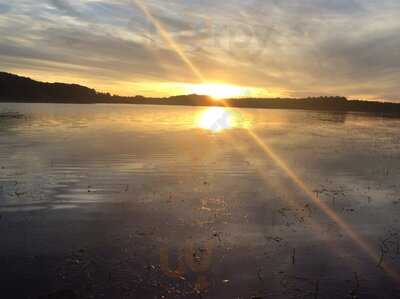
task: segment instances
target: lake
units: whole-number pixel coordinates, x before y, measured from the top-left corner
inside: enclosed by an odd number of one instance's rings
[[[327,298],[399,298],[400,287],[400,119],[352,113],[335,113],[294,110],[231,109],[225,108],[124,105],[85,105],[0,103],[0,122],[0,290],[4,298]]]

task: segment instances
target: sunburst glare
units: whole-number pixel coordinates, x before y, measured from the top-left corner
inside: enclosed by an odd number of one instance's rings
[[[224,131],[228,129],[239,128],[250,128],[251,124],[250,119],[246,119],[242,114],[235,110],[223,107],[211,107],[204,110],[198,115],[197,120],[197,127],[206,130],[211,131],[214,133],[218,133]]]
[[[227,129],[232,128],[234,122],[233,120],[233,116],[227,109],[220,107],[213,107],[207,109],[201,113],[198,122],[198,127],[207,130],[214,132],[219,132]]]

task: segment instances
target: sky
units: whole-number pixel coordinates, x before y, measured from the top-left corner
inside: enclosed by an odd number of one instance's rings
[[[396,0],[203,0],[23,0],[11,1],[0,0],[0,70],[31,77],[40,81],[77,83],[116,94],[125,95],[168,96],[202,90],[199,86],[206,84],[223,84],[240,88],[240,96],[268,96],[297,97],[327,95],[339,95],[351,98],[391,101],[400,101],[400,9],[400,1]]]

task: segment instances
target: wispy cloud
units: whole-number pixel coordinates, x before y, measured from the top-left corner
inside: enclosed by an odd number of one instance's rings
[[[400,74],[400,39],[397,32],[400,27],[400,2],[393,0],[336,0],[307,0],[296,2],[288,0],[278,0],[224,1],[220,0],[184,1],[147,0],[143,2],[207,80],[247,86],[251,86],[292,96],[323,94],[341,94],[351,97],[398,100],[400,92],[396,79]],[[162,37],[133,0],[47,0],[43,1],[21,0],[13,2],[0,3],[0,67],[5,70],[52,80],[68,78],[91,84],[95,87],[125,94],[138,94],[137,85],[153,83],[195,83],[197,78]]]

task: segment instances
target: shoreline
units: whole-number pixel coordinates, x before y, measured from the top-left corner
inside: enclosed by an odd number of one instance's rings
[[[73,100],[51,101],[43,100],[13,100],[8,99],[4,100],[0,100],[0,103],[5,104],[52,104],[75,105],[135,105],[158,106],[170,106],[193,107],[219,107],[243,109],[283,110],[291,110],[324,112],[341,113],[363,113],[375,116],[388,117],[400,117],[400,104],[393,103],[367,102],[371,105],[379,105],[384,109],[375,110],[370,107],[354,107],[360,104],[359,101],[353,100],[348,101],[346,107],[333,107],[329,106],[321,107],[302,106],[301,103],[286,104],[277,103],[271,104],[260,103],[261,105],[256,106],[243,104],[241,105],[225,103],[231,101],[236,101],[231,99],[225,100],[220,100],[221,103],[216,102],[212,104],[206,103],[181,103],[167,102],[169,99],[146,100],[142,100],[139,102],[129,102],[93,101],[87,101],[83,100],[79,101]],[[300,99],[295,99],[291,102],[298,101],[305,101]],[[155,101],[165,101],[158,103]],[[271,101],[280,101],[278,100],[268,100]],[[394,110],[393,105],[396,106]],[[240,101],[244,101],[241,98]]]
[[[361,112],[400,117],[400,103],[390,102],[369,101],[354,99],[350,100],[343,96],[318,96],[299,98],[284,97],[266,98],[253,98],[249,97],[245,98],[228,98],[217,100],[208,95],[190,94],[167,97],[147,97],[139,95],[133,96],[127,96],[113,95],[109,93],[99,92],[94,89],[88,87],[75,84],[57,83],[48,83],[36,81],[29,78],[7,73],[0,72],[0,102],[25,103],[50,103],[73,104],[128,104],[151,105],[186,106],[195,107],[224,107],[243,108],[266,109],[283,109],[317,111],[348,112]]]

